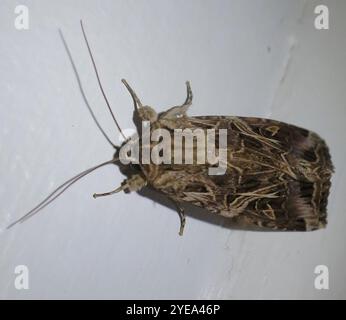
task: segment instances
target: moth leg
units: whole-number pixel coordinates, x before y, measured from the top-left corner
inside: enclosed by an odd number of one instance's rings
[[[183,106],[187,106],[187,107],[191,105],[192,105],[193,94],[192,91],[190,84],[190,82],[188,81],[186,81],[187,92],[187,96],[185,101],[183,105]]]
[[[121,186],[117,188],[116,189],[109,192],[103,193],[94,193],[93,196],[95,199],[99,197],[108,196],[119,192],[123,190],[124,188],[124,186]]]
[[[181,207],[178,202],[171,198],[168,198],[172,201],[176,208],[180,219],[180,226],[179,235],[182,236],[183,234],[184,229],[186,222],[186,218],[184,208]]]
[[[125,79],[121,79],[122,82],[125,86],[129,92],[133,100],[134,104],[135,110],[137,110],[143,106],[140,100],[135,92],[130,86]]]
[[[126,192],[129,192],[138,191],[147,185],[147,181],[141,175],[137,174],[131,177],[131,178],[124,180],[120,187],[119,187],[112,191],[104,193],[95,193],[93,196],[94,198],[111,195],[119,192],[123,190]]]
[[[160,116],[160,118],[165,119],[175,119],[180,118],[186,116],[186,113],[188,109],[192,104],[193,95],[189,81],[186,81],[187,95],[185,102],[180,106],[175,106],[171,108],[165,112]]]

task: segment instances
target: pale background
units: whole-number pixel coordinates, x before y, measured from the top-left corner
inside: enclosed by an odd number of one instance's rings
[[[72,69],[58,33],[58,28],[62,29],[70,46],[86,93],[98,119],[115,142],[118,134],[107,111],[96,81],[79,26],[79,18],[83,19],[104,86],[122,128],[132,128],[132,101],[119,79],[127,78],[144,102],[161,111],[185,100],[185,81],[190,79],[195,98],[190,115],[239,115],[269,117],[312,129],[325,138],[330,147],[336,171],[329,201],[329,224],[327,229],[310,233],[266,233],[231,230],[203,214],[188,216],[184,237],[178,237],[179,220],[175,211],[137,194],[120,194],[95,201],[90,195],[116,187],[124,178],[115,167],[106,167],[82,180],[41,213],[25,223],[0,234],[0,298],[30,299],[35,298],[203,298],[211,299],[257,298],[346,298],[345,270],[346,266],[345,162],[346,76],[346,1],[323,1],[330,9],[330,30],[317,31],[314,27],[314,8],[320,1],[265,0],[261,1],[175,1],[108,1],[102,0],[90,1],[20,1],[29,7],[30,30],[19,31],[14,28],[14,8],[19,2],[0,0],[0,222],[2,228],[31,208],[61,182],[82,170],[111,158],[113,151],[99,132],[85,106]],[[314,290],[314,267],[321,264],[328,266],[330,275],[330,290]],[[29,290],[17,291],[14,286],[14,267],[23,264],[29,268]]]

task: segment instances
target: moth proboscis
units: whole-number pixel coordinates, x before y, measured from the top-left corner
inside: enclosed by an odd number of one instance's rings
[[[212,214],[220,215],[251,229],[255,227],[265,230],[291,230],[304,231],[320,229],[327,225],[327,203],[333,166],[327,145],[316,133],[296,126],[269,119],[250,117],[218,116],[203,116],[189,117],[186,112],[191,105],[193,96],[189,82],[186,82],[187,92],[186,100],[182,105],[173,107],[164,112],[158,113],[151,107],[143,105],[130,85],[123,79],[122,81],[131,95],[134,105],[134,117],[140,120],[136,124],[139,133],[142,129],[139,124],[144,121],[150,122],[150,130],[166,129],[173,138],[174,130],[199,129],[205,132],[211,129],[227,129],[227,155],[224,175],[210,175],[208,170],[212,164],[207,162],[200,164],[194,160],[192,164],[176,164],[173,153],[170,164],[139,163],[126,166],[128,176],[119,187],[108,193],[94,194],[94,198],[113,194],[122,191],[128,192],[141,190],[145,186],[151,187],[167,196],[176,206],[180,219],[180,235],[182,235],[185,224],[185,215],[182,204],[186,202],[208,210]],[[123,145],[115,147],[116,153],[113,159],[84,171],[68,180],[56,189],[38,205],[21,218],[13,223],[9,227],[24,221],[41,210],[78,180],[93,171],[105,165],[112,164],[124,165],[119,163],[119,153]],[[123,133],[115,118],[101,85],[95,63],[81,22],[82,30],[101,90],[115,123],[122,135]],[[148,149],[152,150],[159,143],[151,141]],[[198,151],[194,144],[192,153],[196,159]],[[215,140],[217,145],[220,138],[216,130]],[[141,148],[143,140],[138,137],[138,142]],[[72,58],[65,43],[71,61],[74,67]],[[79,81],[78,75],[74,66],[75,73]],[[111,140],[102,132],[110,143]]]

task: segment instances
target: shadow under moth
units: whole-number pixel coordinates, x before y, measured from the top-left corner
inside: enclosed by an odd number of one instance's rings
[[[124,164],[120,161],[120,154],[123,146],[129,141],[128,137],[121,146],[114,146],[116,151],[113,159],[84,171],[62,184],[32,210],[8,227],[24,221],[41,210],[82,177],[105,165],[116,164],[127,177],[117,189],[103,194],[94,194],[95,197],[110,195],[121,191],[128,192],[138,191],[145,187],[153,188],[168,197],[176,206],[180,219],[180,235],[182,235],[185,223],[185,216],[182,204],[187,203],[206,209],[212,214],[224,216],[249,229],[277,230],[282,231],[290,230],[305,231],[320,229],[327,225],[327,203],[333,169],[327,144],[314,132],[275,120],[251,117],[219,116],[203,116],[189,117],[186,112],[192,103],[192,92],[189,82],[186,82],[187,92],[186,100],[182,105],[173,107],[164,112],[158,113],[151,107],[143,105],[134,91],[125,80],[122,80],[132,97],[134,104],[134,119],[138,134],[134,141],[138,143],[140,151],[137,160],[141,159],[144,146],[150,153],[161,141],[149,141],[145,146],[141,134],[143,130],[142,122],[149,124],[151,134],[155,130],[164,129],[172,138],[177,130],[196,129],[203,133],[215,129],[215,145],[219,146],[219,132],[226,132],[227,146],[223,174],[210,175],[209,170],[214,164],[207,161],[200,163],[196,160],[198,151],[195,142],[191,149],[193,156],[192,164],[185,164],[183,155],[182,163],[176,163],[175,152],[169,152],[169,163],[144,163],[140,161]],[[93,57],[81,22],[83,33],[102,93],[113,118],[119,130],[123,134],[113,114],[101,85]],[[77,77],[79,79],[66,43],[62,37]]]

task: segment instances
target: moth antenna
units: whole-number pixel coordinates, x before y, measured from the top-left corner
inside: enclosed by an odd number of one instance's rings
[[[80,20],[80,23],[83,35],[84,38],[88,49],[89,55],[91,59],[95,73],[97,78],[98,84],[105,101],[109,111],[114,121],[114,122],[118,129],[121,134],[125,140],[127,139],[125,135],[123,134],[122,130],[119,125],[110,106],[109,102],[107,98],[101,83],[97,68],[92,54],[88,40],[84,29],[82,20]]]
[[[7,228],[8,230],[18,223],[21,223],[30,218],[36,214],[47,206],[53,201],[57,198],[75,183],[82,178],[87,175],[99,168],[109,164],[115,163],[119,159],[117,158],[110,160],[95,166],[84,171],[80,173],[69,179],[59,186],[52,192],[42,201],[36,206],[31,210],[20,218],[9,225]]]
[[[126,87],[133,99],[135,110],[138,111],[138,107],[141,108],[142,106],[142,104],[140,100],[137,96],[135,92],[130,86],[125,79],[122,79],[121,81]]]
[[[74,62],[73,58],[66,41],[63,34],[61,30],[59,28],[59,33],[66,51],[76,77],[80,91],[82,95],[84,101],[94,121],[101,132],[106,139],[112,146],[113,148],[117,149],[117,147],[111,140],[105,132],[99,123],[93,111],[87,98],[82,85],[81,80]]]

